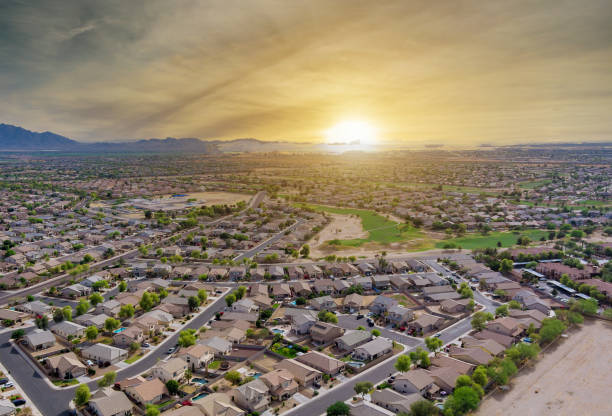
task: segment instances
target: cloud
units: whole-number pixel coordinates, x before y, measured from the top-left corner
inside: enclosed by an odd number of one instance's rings
[[[502,2],[461,1],[392,1],[375,3],[360,0],[228,1],[164,0],[85,2],[25,2],[8,0],[0,3],[0,109],[5,121],[38,130],[50,130],[82,140],[121,139],[174,136],[213,138],[252,137],[301,141],[321,140],[322,132],[343,119],[366,119],[377,125],[382,137],[392,141],[428,141],[438,143],[504,143],[538,140],[611,140],[612,127],[607,120],[612,106],[612,24],[612,6],[606,0],[593,0],[585,4],[566,0]]]

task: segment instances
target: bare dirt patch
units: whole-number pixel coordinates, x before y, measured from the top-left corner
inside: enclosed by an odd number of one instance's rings
[[[325,242],[336,239],[341,240],[345,240],[361,238],[368,238],[368,232],[363,229],[361,220],[358,216],[335,214],[328,214],[331,218],[331,222],[326,226],[314,237],[311,249],[311,254],[313,257],[324,256],[328,250],[321,250],[322,246],[327,247]]]
[[[612,414],[612,402],[610,398],[610,385],[612,381],[612,353],[608,346],[612,343],[612,324],[601,321],[586,321],[581,329],[573,332],[570,336],[543,353],[542,358],[531,367],[523,369],[513,381],[511,391],[496,393],[484,401],[476,414],[482,416],[498,415],[502,416],[579,415],[600,416]]]
[[[202,204],[207,205],[221,205],[226,204],[230,205],[242,201],[248,202],[252,195],[235,193],[225,192],[206,191],[204,192],[194,192],[185,194],[187,198],[194,198],[201,202]],[[170,197],[169,195],[164,197]]]

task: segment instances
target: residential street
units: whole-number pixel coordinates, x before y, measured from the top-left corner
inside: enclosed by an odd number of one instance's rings
[[[14,346],[9,342],[11,333],[7,332],[0,335],[0,359],[4,365],[30,398],[34,401],[36,405],[45,416],[70,415],[69,404],[74,396],[75,386],[58,390],[52,389],[40,375],[34,369],[34,365],[24,358],[16,351]],[[163,342],[160,347],[146,355],[131,366],[125,369],[116,371],[118,380],[135,376],[146,371],[155,365],[159,359],[163,359],[168,348],[176,344],[179,335],[178,331]],[[224,309],[225,305],[224,295],[218,299],[185,327],[198,329],[214,317],[215,313]],[[98,388],[95,380],[88,384],[92,391]],[[31,327],[26,332],[32,331],[35,327]]]

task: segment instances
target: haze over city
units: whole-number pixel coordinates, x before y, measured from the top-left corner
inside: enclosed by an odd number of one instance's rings
[[[36,131],[49,131],[82,141],[117,141],[169,136],[208,139],[252,138],[296,142],[333,142],[338,138],[328,131],[353,121],[376,132],[361,141],[391,144],[438,144],[461,146],[574,141],[604,141],[612,139],[609,115],[612,109],[612,28],[612,8],[608,1],[538,1],[489,2],[477,1],[389,1],[375,4],[368,1],[186,1],[24,2],[11,0],[0,3],[0,111],[2,121]],[[339,137],[354,142],[350,130]]]

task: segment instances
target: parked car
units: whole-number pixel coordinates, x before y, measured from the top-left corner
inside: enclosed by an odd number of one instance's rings
[[[19,398],[12,401],[12,404],[17,407],[17,406],[21,406],[25,404],[26,402],[23,398]]]
[[[1,378],[0,381],[0,385],[3,385],[9,382],[8,378]]]
[[[87,360],[86,362],[87,366],[94,366],[94,364],[91,360]]]
[[[181,405],[184,406],[193,406],[193,403],[189,400],[185,400],[181,402]]]
[[[5,388],[9,388],[14,386],[14,383],[10,381],[4,385]]]
[[[364,317],[364,315],[362,314],[358,314],[356,318],[358,320],[363,319]]]
[[[317,389],[321,387],[321,385],[317,382],[313,382],[313,387]]]
[[[166,353],[167,354],[171,354],[175,352],[176,351],[176,347],[171,347],[171,349],[170,347]]]
[[[146,348],[150,347],[150,344],[145,342],[146,343],[142,343],[142,347]]]

